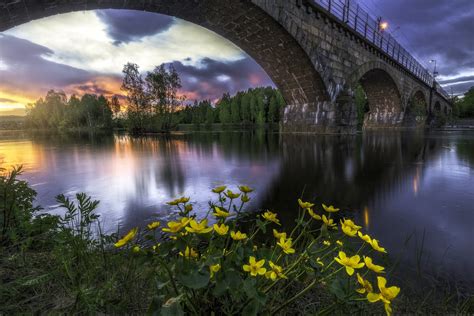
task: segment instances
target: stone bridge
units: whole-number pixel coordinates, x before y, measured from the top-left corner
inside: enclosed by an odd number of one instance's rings
[[[391,128],[413,126],[423,126],[439,113],[450,114],[451,106],[449,100],[426,70],[419,64],[388,34],[373,24],[373,20],[365,13],[345,4],[343,0],[132,0],[0,0],[0,32],[32,20],[67,12],[108,8],[142,10],[174,16],[194,23],[213,31],[237,45],[258,62],[281,91],[288,105],[284,109],[281,130],[288,132],[351,133],[355,131],[357,121],[354,90],[360,84],[365,92],[369,107],[364,119],[364,128]]]

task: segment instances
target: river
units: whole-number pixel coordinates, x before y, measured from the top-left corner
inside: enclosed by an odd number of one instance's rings
[[[249,132],[198,133],[167,136],[147,136],[135,138],[125,134],[97,135],[33,135],[20,132],[0,134],[0,167],[22,164],[25,168],[24,179],[28,180],[38,193],[37,202],[47,212],[61,214],[54,197],[62,193],[71,196],[79,192],[85,192],[101,202],[98,210],[106,230],[126,229],[156,219],[166,220],[174,216],[164,203],[183,194],[190,196],[198,211],[206,211],[211,188],[224,184],[233,187],[242,183],[257,189],[251,207],[257,209],[267,208],[277,211],[283,223],[291,223],[297,211],[297,198],[336,205],[352,216],[372,235],[376,236],[395,258],[400,260],[405,268],[414,271],[421,266],[438,276],[474,282],[474,132],[410,132],[368,133],[350,136],[283,135],[261,131]]]

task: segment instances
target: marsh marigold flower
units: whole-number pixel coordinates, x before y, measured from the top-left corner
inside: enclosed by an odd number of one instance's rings
[[[331,244],[331,242],[327,240],[324,240],[323,243],[323,245],[328,246],[332,245]]]
[[[241,201],[244,203],[246,203],[250,201],[250,197],[247,195],[245,194],[241,196]]]
[[[265,265],[265,260],[263,259],[259,261],[256,261],[256,258],[250,255],[249,260],[249,264],[247,265],[243,265],[243,270],[250,273],[251,276],[264,275],[266,272],[266,268],[263,267],[264,263]]]
[[[229,217],[231,214],[224,209],[217,206],[215,206],[213,215],[216,217],[225,218]]]
[[[364,260],[365,264],[368,269],[373,271],[377,273],[383,273],[384,268],[385,269],[383,266],[377,265],[373,263],[372,258],[368,257],[364,257]]]
[[[361,256],[357,255],[351,257],[347,257],[347,256],[343,251],[339,251],[339,256],[335,258],[335,262],[336,261],[340,264],[345,267],[346,271],[349,276],[352,276],[356,268],[357,269],[361,268],[365,265],[364,263],[360,263],[360,257]]]
[[[220,235],[222,236],[227,234],[229,230],[229,226],[228,226],[224,224],[214,224],[213,227],[215,232]]]
[[[378,276],[377,279],[378,283],[378,287],[381,293],[367,293],[367,300],[372,303],[374,303],[380,300],[384,303],[385,310],[387,315],[391,315],[392,309],[390,305],[393,300],[397,297],[400,291],[400,287],[392,286],[387,288],[386,285],[387,281],[384,277]]]
[[[343,242],[339,240],[337,240],[336,243],[338,246],[343,247]]]
[[[279,219],[277,218],[277,214],[272,212],[268,210],[261,216],[268,221],[275,223],[279,225],[281,225]]]
[[[309,208],[307,209],[309,214],[310,214],[310,216],[316,220],[322,220],[322,217],[314,212],[313,209]]]
[[[352,220],[346,219],[340,221],[342,230],[345,234],[351,237],[355,237],[356,236],[358,232],[362,227],[355,224]]]
[[[370,244],[371,244],[372,240],[372,239],[367,233],[366,235],[362,234],[359,230],[357,233],[360,238],[364,241]]]
[[[341,209],[338,208],[335,208],[333,205],[327,206],[324,204],[322,204],[323,208],[326,212],[332,213],[337,212]]]
[[[241,233],[240,231],[235,232],[233,231],[232,230],[230,234],[232,239],[238,241],[243,240],[247,238],[247,235],[245,233]]]
[[[158,221],[157,221],[147,224],[147,228],[150,230],[154,230],[160,226],[160,222]]]
[[[329,228],[335,228],[336,225],[333,220],[334,219],[328,218],[324,215],[322,215],[322,220],[325,226],[327,226]]]
[[[234,193],[230,190],[227,190],[225,193],[226,196],[231,199],[235,199],[239,197],[240,197],[241,194],[239,193]]]
[[[358,289],[355,291],[361,294],[367,293],[371,293],[373,292],[373,288],[370,282],[369,281],[362,278],[358,272],[357,275],[357,280],[358,282],[362,287]]]
[[[198,252],[194,250],[194,249],[187,246],[184,252],[179,252],[179,255],[184,257],[187,258],[197,258],[199,256]]]
[[[209,266],[210,272],[210,278],[214,278],[213,277],[215,274],[216,273],[221,269],[221,265],[220,264],[217,264]]]
[[[277,242],[277,245],[281,247],[284,253],[288,254],[292,254],[295,253],[295,249],[292,248],[292,239],[290,238],[286,239],[281,237],[279,242]]]
[[[279,232],[275,229],[273,229],[273,234],[275,238],[279,240],[281,238],[282,238],[286,239],[287,235],[287,233],[285,232]]]
[[[188,197],[183,197],[176,199],[166,203],[169,205],[176,206],[177,206],[177,205],[186,203],[191,199]]]
[[[218,194],[223,192],[228,187],[226,186],[219,186],[212,189],[212,191],[213,193],[217,193]]]
[[[372,239],[370,243],[369,243],[373,249],[379,252],[383,253],[387,253],[386,249],[382,247],[378,244],[378,240],[374,239]]]
[[[269,263],[271,270],[267,271],[265,275],[266,277],[267,278],[273,280],[271,281],[275,281],[278,277],[279,278],[287,279],[283,272],[283,268],[282,267],[275,264],[271,261],[269,261]]]
[[[163,228],[162,231],[164,232],[173,233],[177,233],[187,226],[190,222],[193,219],[185,217],[184,217],[182,218],[181,218],[179,222],[172,221],[167,223],[168,228]]]
[[[118,248],[123,247],[135,237],[138,231],[138,228],[136,227],[131,230],[121,239],[114,244],[115,247]]]
[[[198,223],[197,221],[193,219],[189,223],[189,227],[187,227],[185,228],[187,232],[201,234],[203,234],[211,232],[213,228],[207,226],[208,220],[206,219],[204,219]]]
[[[305,202],[304,202],[300,199],[298,199],[298,203],[301,208],[304,209],[312,208],[314,205],[313,203]]]
[[[242,185],[244,186],[239,186],[239,190],[244,193],[246,194],[250,193],[254,191],[255,190],[247,186]]]
[[[137,245],[135,245],[132,249],[133,252],[135,253],[139,253],[140,251],[140,247]]]

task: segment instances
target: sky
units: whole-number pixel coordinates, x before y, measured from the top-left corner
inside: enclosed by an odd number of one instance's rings
[[[233,93],[252,87],[273,85],[272,81],[258,64],[235,45],[214,33],[194,24],[168,16],[138,11],[115,10],[77,12],[54,16],[26,23],[0,34],[0,115],[23,114],[25,105],[45,95],[49,89],[64,90],[68,95],[75,94],[94,93],[107,95],[121,94],[120,87],[122,66],[128,62],[138,63],[143,74],[161,63],[173,63],[182,78],[182,92],[190,100],[210,99],[214,101],[225,92]],[[439,80],[450,92],[461,94],[474,84],[474,0],[359,0],[360,5],[376,16],[380,16],[389,23],[391,32],[423,65],[432,69],[433,65],[427,62],[436,58],[440,75]]]

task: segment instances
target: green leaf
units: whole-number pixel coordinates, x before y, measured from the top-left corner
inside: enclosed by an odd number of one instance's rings
[[[247,304],[243,310],[242,315],[251,316],[257,316],[261,308],[261,304],[256,300],[252,300],[249,304]]]
[[[178,278],[179,282],[185,286],[192,289],[198,289],[206,287],[208,284],[210,279],[210,275],[208,271],[207,270],[203,270],[191,269],[192,270],[188,271],[178,274],[177,278]]]

